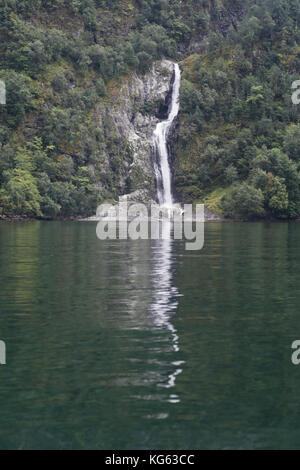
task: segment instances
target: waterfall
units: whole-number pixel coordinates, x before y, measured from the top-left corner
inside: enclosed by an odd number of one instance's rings
[[[171,178],[171,172],[169,162],[168,148],[167,143],[170,129],[178,115],[179,111],[179,98],[180,92],[181,72],[178,64],[174,64],[174,69],[175,77],[173,86],[170,110],[167,120],[158,123],[154,133],[154,141],[157,154],[157,161],[155,165],[155,171],[157,182],[157,187],[159,204],[171,210],[173,204]]]

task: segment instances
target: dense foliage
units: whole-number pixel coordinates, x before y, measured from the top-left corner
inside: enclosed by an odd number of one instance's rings
[[[184,61],[184,77],[181,94],[182,108],[179,143],[179,162],[176,173],[177,190],[183,200],[205,200],[208,205],[230,217],[249,218],[268,216],[283,218],[300,217],[300,138],[299,107],[292,104],[292,83],[299,78],[300,62],[300,32],[299,28],[300,14],[300,3],[296,0],[261,0],[254,3],[238,26],[230,28],[225,40],[220,34],[211,33],[208,52],[193,55]]]
[[[7,105],[0,108],[0,214],[48,217],[92,214],[98,202],[115,197],[120,193],[120,177],[132,160],[131,150],[127,141],[116,135],[108,118],[100,127],[94,116],[96,105],[107,100],[111,83],[119,84],[123,76],[134,71],[145,73],[154,61],[165,57],[180,60],[184,71],[181,94],[181,110],[175,179],[178,196],[185,201],[207,200],[208,204],[230,217],[259,217],[269,215],[280,217],[300,217],[300,140],[299,111],[291,102],[291,83],[297,79],[300,62],[299,31],[300,7],[298,0],[217,1],[213,0],[109,0],[0,0],[0,79],[5,81],[7,90]],[[128,191],[134,189],[128,179]],[[214,200],[214,191],[222,195]]]

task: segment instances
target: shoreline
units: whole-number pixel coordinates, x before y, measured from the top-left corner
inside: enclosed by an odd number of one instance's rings
[[[6,216],[0,215],[0,222],[33,222],[37,221],[46,222],[98,222],[100,219],[93,216],[89,217],[80,217],[78,216],[46,218],[37,217],[17,216]],[[211,222],[215,223],[220,222],[230,222],[235,223],[239,222],[248,223],[268,222],[275,223],[281,223],[300,222],[300,218],[294,219],[282,219],[268,218],[248,220],[244,219],[235,219],[219,217],[211,218],[205,218],[204,222],[206,223]],[[196,222],[195,218],[193,221]]]

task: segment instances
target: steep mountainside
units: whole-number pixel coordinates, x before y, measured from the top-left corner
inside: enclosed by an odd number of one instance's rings
[[[96,0],[0,0],[0,78],[6,83],[7,105],[0,105],[0,214],[50,217],[61,216],[92,215],[99,202],[135,192],[142,200],[155,196],[155,180],[153,175],[150,138],[156,123],[165,116],[172,82],[172,61],[179,61],[183,72],[179,126],[170,143],[175,189],[178,199],[185,202],[205,200],[209,208],[233,217],[253,217],[269,215],[280,217],[298,217],[300,213],[300,180],[299,176],[300,144],[299,110],[291,101],[291,83],[298,78],[299,60],[299,30],[300,6],[298,0],[156,0],[116,1]]]

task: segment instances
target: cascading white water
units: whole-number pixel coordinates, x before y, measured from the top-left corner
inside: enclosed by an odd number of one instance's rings
[[[170,111],[167,120],[159,123],[154,132],[154,140],[157,153],[157,163],[155,166],[155,170],[157,182],[159,204],[169,209],[171,209],[173,205],[171,182],[171,172],[169,163],[169,159],[167,141],[170,129],[179,112],[179,101],[181,77],[181,72],[178,64],[174,64],[175,77],[173,86]]]

